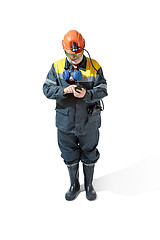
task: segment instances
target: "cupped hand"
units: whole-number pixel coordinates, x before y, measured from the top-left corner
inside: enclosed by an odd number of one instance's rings
[[[85,96],[86,92],[87,91],[83,88],[80,89],[82,90],[78,89],[74,90],[73,94],[74,94],[75,97],[79,98],[83,98]]]

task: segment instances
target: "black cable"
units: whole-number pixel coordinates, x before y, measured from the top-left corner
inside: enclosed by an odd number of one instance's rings
[[[91,57],[88,51],[85,49],[81,47],[77,46],[76,42],[73,42],[71,49],[73,52],[77,52],[79,48],[86,51],[88,55],[92,66],[96,71],[97,72],[98,72],[98,71],[93,64]],[[102,105],[100,107],[101,111],[105,110],[104,109],[104,104],[102,99],[101,98],[100,102]],[[97,73],[100,75],[100,77],[106,81],[106,79],[99,73],[101,72]]]
[[[82,49],[85,50],[88,54],[89,58],[93,68],[98,72],[98,71],[94,66],[90,55],[88,51],[85,49],[81,47],[77,47]],[[101,98],[100,103],[103,105],[99,107],[101,108],[101,111],[105,110],[104,109],[104,104],[102,99]],[[107,80],[99,73],[98,73],[103,80],[104,78],[105,82]]]
[[[91,57],[89,53],[86,49],[83,48],[78,46],[78,48],[80,48],[86,51],[88,55],[93,68],[98,72],[98,70],[94,67]],[[105,82],[107,80],[99,73],[98,73],[103,80],[104,78]]]
[[[78,47],[84,50],[88,53],[91,63],[93,68],[98,72],[98,71],[94,66],[90,55],[88,51],[85,49],[81,47]]]

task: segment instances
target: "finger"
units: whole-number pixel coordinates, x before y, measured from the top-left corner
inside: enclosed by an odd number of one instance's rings
[[[75,95],[77,98],[81,98],[81,94],[77,92],[76,91]]]
[[[82,87],[81,92],[84,93],[85,89],[83,88]]]
[[[78,93],[81,93],[81,90],[78,89],[74,90]]]
[[[78,95],[78,94],[75,90],[74,93],[73,93],[76,98]]]
[[[76,95],[77,92],[75,88],[73,89],[73,93],[75,93]]]
[[[75,87],[73,85],[72,87],[72,92],[74,92],[75,91]]]
[[[70,93],[73,93],[73,88],[70,88]]]
[[[68,93],[72,93],[72,91],[69,87],[68,92]]]

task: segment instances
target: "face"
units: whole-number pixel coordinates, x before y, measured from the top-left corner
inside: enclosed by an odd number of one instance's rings
[[[83,52],[85,51],[80,52],[82,53],[74,54],[69,54],[66,52],[65,51],[68,60],[71,64],[76,65],[77,65],[82,61],[83,57]]]

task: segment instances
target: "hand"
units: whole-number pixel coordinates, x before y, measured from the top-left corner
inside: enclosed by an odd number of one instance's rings
[[[63,90],[63,95],[70,93],[74,93],[76,85],[71,85],[67,87]]]
[[[82,87],[80,91],[80,89],[76,89],[75,91],[75,88],[73,93],[75,97],[79,98],[83,98],[85,96],[86,92],[87,91],[83,88]]]

